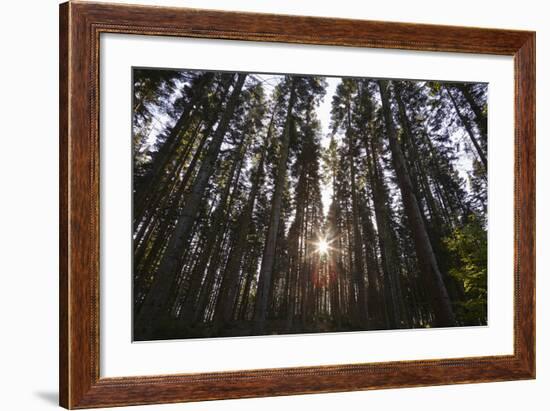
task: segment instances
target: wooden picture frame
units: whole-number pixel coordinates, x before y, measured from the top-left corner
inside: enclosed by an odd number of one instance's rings
[[[528,379],[535,378],[535,32],[306,17],[198,10],[194,9],[70,2],[60,5],[60,405],[67,408],[84,408],[330,392]],[[515,76],[515,162],[514,315],[514,355],[324,366],[168,375],[149,377],[100,378],[99,361],[100,344],[99,331],[99,55],[101,33],[123,33],[127,34],[259,41],[446,52],[476,53],[513,56]]]

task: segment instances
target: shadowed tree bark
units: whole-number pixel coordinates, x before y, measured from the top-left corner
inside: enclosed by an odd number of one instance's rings
[[[190,115],[206,92],[214,77],[214,73],[209,72],[202,75],[200,79],[193,88],[193,93],[190,100],[185,106],[182,113],[170,132],[166,140],[155,157],[155,160],[149,173],[145,181],[136,193],[134,201],[138,208],[135,216],[141,216],[143,212],[141,207],[145,207],[149,196],[154,192],[153,188],[158,185],[163,176],[163,171],[169,161],[175,150],[179,137],[182,136],[190,125]]]
[[[415,242],[415,246],[423,276],[426,280],[426,285],[430,292],[437,326],[454,326],[456,323],[450,299],[441,274],[418,204],[406,166],[406,162],[400,147],[393,122],[393,118],[389,101],[389,82],[380,80],[379,86],[387,135],[389,141],[393,162],[399,185],[408,221],[411,226],[411,231]]]
[[[207,152],[189,195],[181,212],[180,216],[168,243],[167,250],[160,263],[150,290],[141,308],[137,322],[142,327],[141,332],[147,335],[153,331],[155,322],[165,317],[167,309],[166,305],[169,297],[181,251],[187,243],[187,238],[190,232],[201,203],[202,198],[209,179],[213,172],[223,139],[235,109],[246,78],[246,74],[238,74],[236,83],[217,128],[209,145]]]
[[[218,327],[222,323],[228,324],[233,318],[234,308],[239,282],[239,272],[252,220],[252,215],[258,192],[264,173],[264,166],[267,146],[271,140],[274,120],[274,112],[270,121],[265,139],[264,145],[261,150],[260,159],[254,174],[253,183],[243,212],[239,219],[239,231],[237,241],[229,259],[225,272],[221,290],[221,294],[218,299],[217,319]]]
[[[469,88],[466,84],[460,83],[455,83],[454,85],[463,95],[473,111],[475,115],[477,125],[480,132],[486,141],[487,139],[487,117],[483,110],[477,103],[471,93]]]
[[[268,299],[272,277],[275,258],[275,253],[276,243],[280,220],[282,197],[286,176],[286,170],[289,152],[290,136],[290,132],[292,125],[292,113],[296,99],[296,91],[294,81],[291,79],[290,90],[290,95],[287,109],[287,113],[283,132],[277,167],[277,175],[273,195],[270,221],[266,239],[266,244],[260,270],[258,287],[256,295],[255,312],[254,318],[256,331],[261,333],[264,329],[267,316]]]
[[[451,100],[454,108],[470,139],[478,155],[480,160],[483,164],[486,172],[487,170],[487,159],[485,154],[480,144],[477,139],[469,121],[461,112],[456,100],[451,91],[449,87],[445,86],[445,89]]]

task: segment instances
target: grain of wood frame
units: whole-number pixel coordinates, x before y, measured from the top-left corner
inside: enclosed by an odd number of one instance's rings
[[[72,1],[60,5],[60,41],[59,46],[60,68],[60,168],[60,228],[60,265],[59,371],[60,405],[69,408],[83,408],[179,402],[237,398],[375,389],[527,379],[535,377],[535,205],[535,107],[536,59],[535,32],[527,31],[401,23],[344,19],[229,12],[180,8],[157,7]],[[101,69],[99,59],[103,45],[101,38],[106,33],[117,35],[164,36],[187,38],[218,39],[263,42],[278,42],[308,45],[312,44],[336,47],[356,47],[411,50],[434,53],[444,52],[479,53],[512,57],[514,61],[514,179],[503,184],[514,184],[514,256],[513,277],[514,294],[513,299],[513,353],[507,354],[494,353],[480,357],[446,358],[430,360],[424,359],[383,362],[286,367],[273,369],[244,369],[227,372],[213,366],[213,371],[205,373],[192,373],[183,366],[178,374],[105,377],[100,352],[105,349],[100,337],[100,303],[101,299],[100,274],[100,234],[106,222],[101,220],[100,185],[100,121],[99,86]],[[400,201],[405,204],[396,167],[393,163],[393,151],[398,162],[407,164],[412,161],[409,152],[397,99],[400,94],[406,109],[406,115],[413,127],[412,132],[416,135],[414,127],[421,120],[410,111],[415,99],[410,99],[410,87],[414,87],[415,83],[399,83],[396,79],[380,84],[377,79],[369,79],[371,92],[364,95],[370,95],[378,112],[374,114],[383,128],[393,124],[386,132],[376,132],[381,141],[374,151],[367,152],[358,134],[351,133],[352,147],[356,147],[355,160],[356,173],[365,173],[365,166],[376,164],[384,172],[377,177],[386,183],[388,199],[393,205],[385,209],[392,212],[391,219],[394,223],[403,221],[404,207],[400,215],[395,207]],[[228,201],[233,201],[232,210],[241,211],[244,199],[240,194],[250,194],[252,173],[256,170],[261,153],[254,152],[267,137],[265,126],[263,125],[251,142],[241,141],[245,134],[223,135],[228,144],[221,144],[212,176],[203,195],[215,202],[206,206],[216,212],[216,204],[220,204],[220,189],[228,183],[226,176],[234,162],[237,146],[243,143],[251,144],[251,148],[243,154],[249,163],[238,169],[242,174],[241,183],[237,184],[232,179]],[[281,216],[285,227],[296,219],[296,215],[288,214],[289,210],[296,209],[295,198],[290,197],[295,191],[300,173],[295,169],[296,155],[301,151],[296,143],[300,127],[304,122],[304,115],[307,111],[307,101],[300,101],[302,97],[296,90],[296,101],[290,116],[289,125],[288,158],[282,179],[286,181],[281,198]],[[271,145],[266,148],[263,179],[262,188],[264,193],[255,199],[255,224],[265,228],[262,235],[266,236],[265,226],[270,224],[272,215],[271,210],[263,210],[269,218],[262,221],[256,220],[260,204],[271,205],[268,201],[274,192],[274,186],[282,145]],[[214,73],[220,89],[210,94],[211,102],[221,101],[222,111],[215,110],[213,115],[223,115],[233,94],[239,87],[239,74],[246,74],[236,105],[248,94],[253,82],[252,76],[256,73],[234,73],[231,79],[219,79],[221,73]],[[434,93],[442,95],[448,110],[453,96],[459,109],[476,136],[483,152],[484,146],[481,139],[482,126],[478,127],[465,101],[468,97],[458,88],[459,84],[433,84]],[[366,176],[355,179],[355,196],[360,220],[377,228],[375,204],[366,183]],[[314,227],[323,234],[313,246],[323,255],[336,246],[330,242],[327,226],[329,219],[325,211],[325,203],[330,208],[331,196],[323,198],[321,194],[321,201],[308,199],[308,208],[323,209],[323,224]],[[152,162],[154,150],[160,152],[162,141],[166,142],[170,130],[183,112],[183,105],[171,108],[172,121],[165,123],[161,118],[157,118],[164,126],[161,134],[152,130],[151,140],[159,143],[150,149]],[[279,302],[266,305],[265,332],[275,329],[288,333],[287,323],[278,328],[273,316],[281,314]],[[349,150],[350,136],[346,137],[346,123],[341,122],[335,135],[337,158],[342,158],[342,151]],[[463,145],[471,145],[466,156],[472,164],[476,160],[479,173],[484,169],[479,166],[484,161],[467,135]],[[353,210],[350,205],[350,194],[344,191],[337,198],[346,198],[347,204],[340,204],[349,216],[340,216],[341,228],[352,225],[345,218],[353,219]],[[352,256],[356,253],[354,239],[360,236],[355,236],[354,229],[347,231],[347,264],[356,263]],[[371,327],[374,320],[379,321],[383,316],[367,311],[367,321],[360,323],[360,316],[351,315],[347,318],[355,325]],[[274,284],[272,275],[269,289],[268,302],[280,301],[278,293],[285,284],[283,278]],[[252,317],[252,301],[256,311],[254,288],[258,285],[251,282],[251,290],[246,296],[250,308],[244,310],[248,323]],[[359,282],[347,282],[342,285],[348,288],[348,298],[343,300],[351,308],[358,300],[358,292],[353,298],[349,298],[349,289],[360,290]],[[361,244],[365,265],[368,258],[368,248],[378,247],[377,259],[381,259],[380,244],[367,242],[365,237]],[[427,231],[432,216],[426,212],[428,205],[424,202],[417,207],[424,215],[425,220],[415,223]],[[460,250],[465,248],[451,246],[463,243],[463,235],[451,236],[442,244],[450,249]],[[283,94],[282,98],[284,102],[276,116],[280,122],[286,111],[287,116],[290,94]],[[267,111],[276,99],[265,83],[264,105]],[[468,92],[482,108],[478,87],[470,84]],[[274,128],[273,138],[280,143],[283,136],[284,126],[279,123]],[[454,320],[459,324],[464,320],[458,306],[451,305]],[[392,226],[397,239],[413,226]],[[431,306],[424,308],[426,320],[435,321],[435,309]],[[319,297],[314,297],[314,303],[322,305],[321,311],[328,307],[335,307],[329,298],[324,304]],[[454,111],[455,127],[467,133],[466,126]],[[228,128],[233,130],[238,116],[242,117],[242,113],[235,108],[235,115],[229,119]],[[319,313],[317,306],[307,302],[305,312]],[[213,134],[209,134],[204,149],[210,151]],[[369,219],[361,215],[361,206],[375,217]],[[317,323],[324,327],[333,320],[330,316]],[[201,321],[210,320],[207,314],[213,312],[211,303]],[[196,253],[194,248],[184,246],[181,257],[185,258],[184,251]],[[331,182],[319,181],[321,192]],[[433,253],[438,257],[438,250],[434,246],[435,242],[430,238]],[[367,287],[366,293],[368,298],[369,279],[365,276],[363,286]],[[446,272],[445,266],[437,260],[440,273]],[[174,287],[172,281],[165,281],[174,292],[181,287]],[[419,180],[418,192],[428,192]],[[367,234],[367,226],[358,228],[361,235]],[[238,307],[242,307],[244,294],[239,294]],[[326,141],[326,133],[320,133],[319,143]],[[281,272],[282,268],[273,266],[270,272],[275,273]],[[349,190],[350,173],[340,177],[347,181]],[[198,84],[190,79],[187,83],[194,89]],[[303,250],[303,248],[288,248],[288,253]],[[127,108],[137,112],[141,109],[135,105]],[[418,254],[416,250],[408,250],[407,256]],[[247,245],[246,252],[249,248],[259,250],[257,245]],[[294,306],[295,314],[301,313],[301,307]],[[280,244],[279,229],[274,244]],[[332,94],[327,85],[325,89],[329,99]],[[289,241],[290,227],[283,238]],[[311,218],[311,210],[302,209],[304,216],[309,213]],[[378,163],[372,161],[374,153],[378,155]],[[479,220],[471,222],[479,227],[483,228]],[[189,285],[182,286],[182,298]],[[154,278],[158,274],[155,268],[150,274]],[[242,326],[245,331],[253,324],[249,323]],[[224,246],[223,253],[234,253]],[[301,296],[297,295],[295,301],[304,302]],[[247,345],[248,337],[238,341]],[[345,313],[343,306],[334,312]],[[205,135],[203,131],[197,133],[199,139]],[[253,162],[250,158],[251,150],[256,158]],[[356,119],[352,117],[352,128],[355,128]],[[169,318],[178,315],[177,311],[169,314]],[[210,294],[211,299],[218,295],[216,291]],[[222,123],[218,119],[213,131]],[[477,206],[472,212],[479,214],[480,210]],[[468,222],[463,220],[462,227],[467,228]],[[308,139],[302,137],[299,141],[304,144]],[[412,174],[410,168],[406,168],[410,179]],[[193,96],[187,91],[180,96]],[[215,277],[220,281],[220,268]],[[446,284],[450,299],[454,298]],[[414,267],[414,258],[407,262]],[[398,244],[398,250],[403,250],[403,244]],[[237,230],[233,227],[228,229],[237,234]],[[247,236],[247,240],[253,241],[254,236]],[[292,327],[298,327],[299,322],[294,322]],[[408,290],[402,288],[401,292],[407,294]],[[159,312],[165,311],[162,303]],[[416,302],[416,308],[421,311],[420,305]],[[212,214],[201,218],[213,218]],[[406,244],[414,245],[414,239]],[[301,288],[295,288],[295,292],[301,292]],[[308,227],[313,227],[309,218]],[[227,241],[236,241],[226,236]],[[294,269],[303,270],[294,264]],[[205,130],[203,124],[198,130]],[[205,75],[197,72],[194,76]],[[101,315],[111,315],[103,311]],[[436,147],[442,148],[438,141]],[[202,157],[196,161],[204,162]],[[402,85],[401,93],[397,88]],[[167,187],[164,183],[158,187]],[[459,152],[466,150],[459,147]],[[426,176],[435,175],[427,172]],[[411,318],[409,313],[404,318]],[[438,205],[442,211],[446,209]],[[448,274],[453,275],[449,269]]]

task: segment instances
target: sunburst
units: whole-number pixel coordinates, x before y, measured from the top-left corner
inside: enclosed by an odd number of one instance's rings
[[[320,238],[317,244],[317,250],[320,255],[324,255],[328,254],[329,248],[329,244],[326,238]]]

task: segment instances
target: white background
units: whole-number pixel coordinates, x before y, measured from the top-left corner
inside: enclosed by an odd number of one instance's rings
[[[23,2],[3,2],[1,14],[2,62],[0,66],[0,102],[2,146],[0,161],[1,196],[0,200],[1,234],[0,254],[2,271],[0,291],[2,337],[0,359],[3,409],[16,410],[55,409],[57,400],[57,278],[58,262],[57,255],[58,157],[57,134],[58,117],[57,104],[57,0],[28,0]],[[175,1],[165,2],[198,7],[296,14],[495,27],[537,30],[538,156],[538,220],[537,249],[538,258],[537,313],[538,379],[531,381],[301,396],[147,407],[143,409],[217,410],[331,409],[376,409],[441,410],[488,409],[511,410],[523,409],[546,410],[550,386],[549,353],[550,320],[548,256],[550,221],[543,211],[549,208],[550,193],[547,182],[550,166],[543,153],[548,153],[550,128],[541,113],[550,113],[550,103],[544,99],[544,92],[549,92],[550,30],[545,2],[532,0],[488,2],[466,0],[445,4],[440,1],[391,1],[363,3],[352,0],[326,1],[303,0],[227,1],[204,0]]]
[[[101,196],[101,306],[100,313],[101,357],[100,370],[103,377],[201,372],[316,365],[513,354],[513,185],[513,150],[514,142],[513,115],[514,87],[513,62],[511,57],[448,53],[429,53],[371,49],[326,47],[265,43],[105,34],[101,39],[100,98]],[[488,82],[489,86],[489,256],[489,326],[437,329],[279,336],[131,343],[131,169],[130,165],[131,143],[131,66],[260,71],[400,78],[420,78]]]

